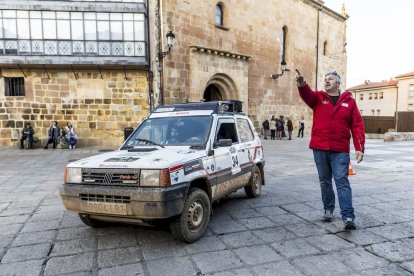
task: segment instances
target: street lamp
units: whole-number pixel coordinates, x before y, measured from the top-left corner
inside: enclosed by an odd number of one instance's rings
[[[285,71],[290,71],[290,70],[286,68],[286,61],[284,60],[282,60],[281,65],[281,73],[279,74],[272,74],[271,77],[273,79],[277,79],[283,75]]]
[[[167,40],[167,43],[168,51],[158,53],[158,57],[159,61],[160,61],[166,57],[170,52],[172,47],[173,47],[174,40],[175,38],[175,34],[171,31],[169,31],[166,36]]]

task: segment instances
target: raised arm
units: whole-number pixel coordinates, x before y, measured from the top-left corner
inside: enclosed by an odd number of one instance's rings
[[[316,105],[318,98],[317,94],[313,91],[311,90],[309,86],[304,79],[304,76],[296,69],[297,74],[295,76],[300,96],[308,106],[312,108]]]

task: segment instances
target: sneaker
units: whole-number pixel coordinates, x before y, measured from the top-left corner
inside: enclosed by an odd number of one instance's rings
[[[332,222],[334,217],[333,212],[328,210],[325,210],[325,212],[323,216],[323,220],[326,222]]]
[[[344,228],[346,230],[356,230],[356,226],[352,218],[345,218],[347,219],[343,222],[345,223]]]

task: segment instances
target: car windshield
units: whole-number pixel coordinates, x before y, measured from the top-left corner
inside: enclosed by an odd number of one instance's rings
[[[187,117],[178,117],[152,118],[146,119],[128,139],[122,148],[130,148],[136,146],[151,145],[174,146],[204,146],[207,142],[210,131],[212,120],[212,116],[189,116]]]

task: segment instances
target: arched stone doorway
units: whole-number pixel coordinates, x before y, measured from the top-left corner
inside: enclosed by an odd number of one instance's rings
[[[217,86],[213,84],[209,84],[211,85],[208,85],[204,92],[203,98],[206,102],[209,101],[223,100],[222,94]]]
[[[234,81],[227,75],[222,73],[218,73],[211,77],[209,81],[207,82],[206,87],[203,94],[203,98],[205,101],[224,100],[241,100],[239,94],[237,87]]]

